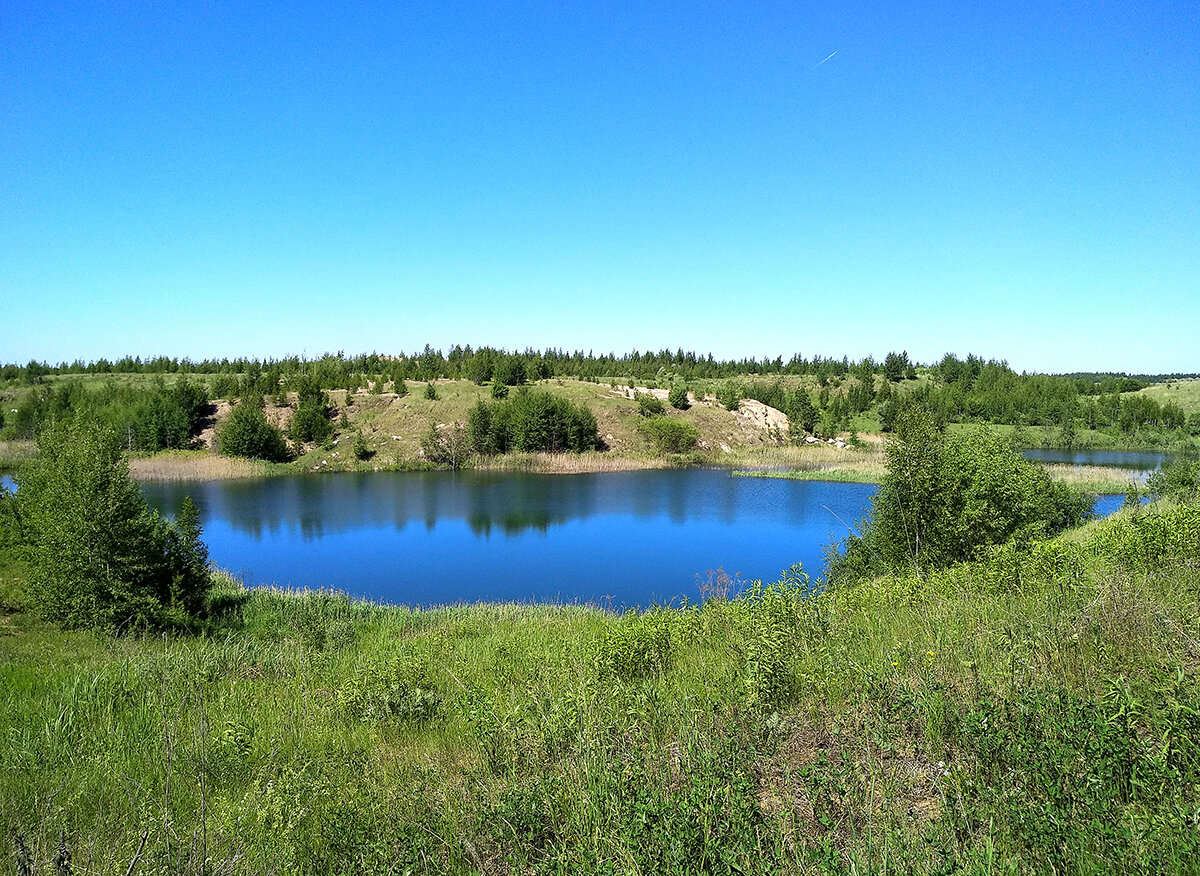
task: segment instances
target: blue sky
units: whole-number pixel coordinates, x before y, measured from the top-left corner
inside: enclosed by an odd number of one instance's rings
[[[1025,370],[1200,371],[1200,5],[1177,3],[1001,4],[613,3],[243,4],[4,2],[0,13],[0,361],[167,355],[194,357],[413,350],[427,343],[608,350],[686,348],[721,356],[881,355],[903,347],[920,362],[973,351]]]

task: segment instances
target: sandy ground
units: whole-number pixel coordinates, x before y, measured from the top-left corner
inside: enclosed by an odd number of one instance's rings
[[[734,416],[745,437],[757,439],[762,432],[777,432],[786,439],[790,428],[788,417],[781,411],[756,400],[742,399]],[[665,389],[621,385],[612,390],[613,395],[634,400],[637,394],[645,393],[666,402],[670,392]],[[710,398],[699,399],[689,391],[688,398],[691,405],[703,407],[717,407],[717,402]]]

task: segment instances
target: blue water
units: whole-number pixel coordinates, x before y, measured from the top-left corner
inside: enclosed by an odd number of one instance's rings
[[[1025,458],[1046,463],[1064,463],[1076,465],[1092,465],[1128,468],[1141,472],[1149,472],[1157,469],[1175,458],[1172,454],[1150,451],[1081,450],[1075,451],[1052,449],[1029,449],[1021,452]]]
[[[151,506],[172,515],[188,493],[199,507],[212,561],[250,583],[300,587],[335,587],[366,598],[418,605],[478,601],[592,602],[620,607],[699,598],[697,577],[722,567],[727,574],[774,580],[782,570],[799,561],[815,575],[821,568],[823,547],[842,537],[867,511],[873,486],[730,477],[726,471],[688,470],[550,476],[484,473],[380,473],[290,477],[191,484],[147,484],[143,487]]]
[[[479,601],[589,602],[616,607],[699,599],[698,583],[718,568],[744,579],[775,580],[781,571],[799,561],[816,577],[827,545],[842,538],[867,513],[874,485],[731,477],[725,470],[684,470],[549,476],[502,473],[374,473],[289,476],[250,481],[143,485],[151,506],[173,515],[186,494],[199,506],[212,561],[254,585],[337,588],[358,596],[394,603],[425,605]],[[1096,511],[1106,515],[1121,505],[1122,496],[1102,497]]]

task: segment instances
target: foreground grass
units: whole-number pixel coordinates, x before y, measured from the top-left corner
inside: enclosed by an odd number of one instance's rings
[[[471,605],[424,611],[362,603],[333,593],[252,592],[240,619],[197,638],[122,638],[49,629],[22,610],[19,567],[1,564],[0,689],[0,828],[8,850],[48,872],[65,850],[80,873],[446,873],[1195,872],[1200,865],[1200,686],[1200,510],[1180,507],[1104,521],[1073,540],[994,552],[987,559],[934,575],[885,577],[807,599],[807,580],[797,573],[733,600],[721,598],[722,577],[704,606],[620,616],[581,606]]]

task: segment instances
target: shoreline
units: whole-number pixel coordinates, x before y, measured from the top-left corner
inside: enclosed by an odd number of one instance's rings
[[[469,471],[561,475],[702,468],[727,469],[733,477],[782,479],[839,483],[879,484],[886,470],[881,452],[781,447],[718,455],[708,454],[660,457],[597,453],[573,454],[516,454],[488,459],[460,470]],[[129,458],[129,475],[139,482],[206,482],[336,472],[436,471],[424,464],[387,466],[339,465],[319,469],[214,455],[203,451],[170,451],[159,454]],[[1099,494],[1121,494],[1145,483],[1134,469],[1055,463],[1040,463],[1053,478]]]

